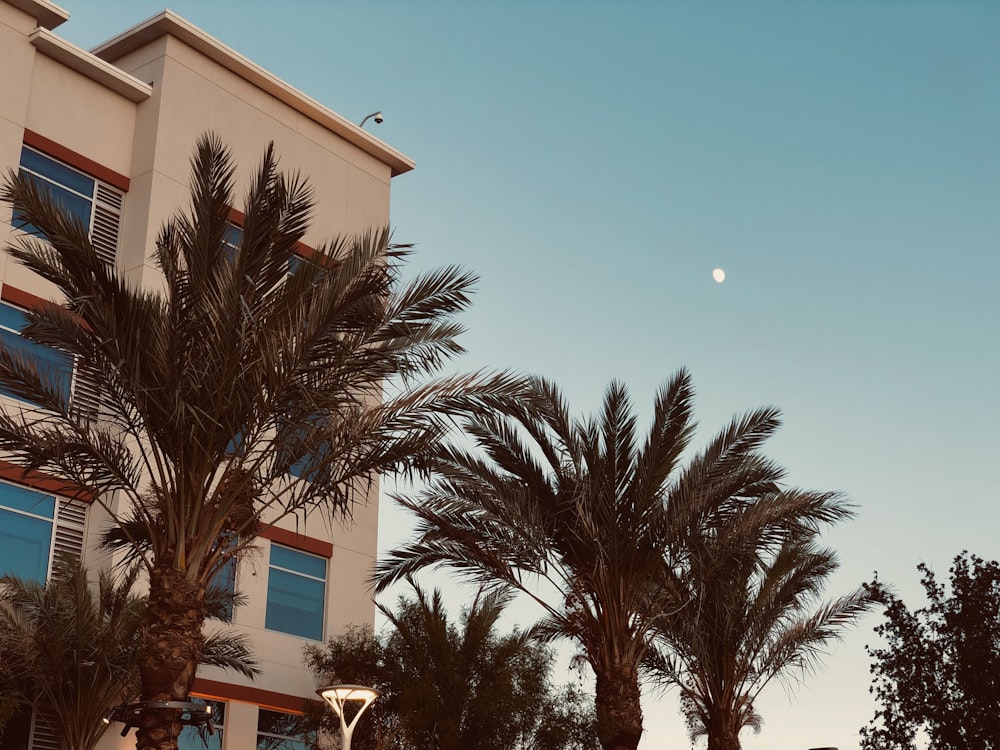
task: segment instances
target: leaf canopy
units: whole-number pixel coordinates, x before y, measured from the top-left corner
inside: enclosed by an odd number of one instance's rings
[[[9,174],[1,194],[41,234],[16,236],[9,249],[14,258],[55,285],[64,302],[30,310],[23,337],[69,354],[77,364],[76,382],[85,381],[100,394],[98,410],[86,409],[46,382],[32,362],[0,347],[0,387],[40,406],[0,409],[0,450],[22,464],[76,484],[105,507],[115,524],[108,543],[126,547],[149,567],[164,561],[202,584],[253,542],[261,527],[293,513],[303,521],[316,509],[327,519],[349,518],[353,503],[364,502],[380,472],[417,469],[423,452],[441,438],[448,416],[476,407],[518,386],[512,375],[479,373],[424,380],[461,349],[455,315],[467,306],[475,277],[451,266],[402,282],[401,273],[409,247],[392,243],[387,229],[332,240],[310,251],[302,245],[314,207],[312,190],[300,175],[281,172],[273,148],[268,148],[248,187],[238,242],[229,223],[236,181],[232,156],[216,136],[201,138],[192,161],[191,204],[168,220],[159,233],[152,258],[161,280],[139,282],[98,259],[84,228],[30,179]]]

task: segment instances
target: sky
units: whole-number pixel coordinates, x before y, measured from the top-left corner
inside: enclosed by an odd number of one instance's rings
[[[791,485],[844,492],[856,503],[857,517],[824,535],[843,562],[828,591],[839,596],[877,574],[913,605],[919,603],[917,563],[927,562],[944,578],[952,558],[965,548],[987,559],[999,558],[1000,494],[995,476],[1000,418],[1000,4],[989,0],[557,1],[370,0],[366,2],[174,0],[170,8],[351,121],[381,109],[385,122],[366,128],[416,161],[416,170],[393,180],[391,213],[397,240],[418,243],[413,270],[458,263],[481,276],[459,368],[510,368],[555,379],[580,416],[594,411],[611,379],[628,384],[640,415],[648,416],[656,386],[683,366],[693,372],[702,443],[736,413],[769,403],[783,409],[784,425],[766,451],[787,468]],[[769,686],[758,705],[764,729],[741,735],[746,750],[857,749],[859,729],[874,713],[865,647],[880,616],[869,615],[802,684]],[[160,0],[60,0],[72,15],[59,34],[87,49],[161,10]],[[646,696],[644,750],[690,747],[673,694]],[[385,501],[379,528],[383,548],[407,537],[409,519]],[[721,285],[710,275],[717,266],[727,273]]]

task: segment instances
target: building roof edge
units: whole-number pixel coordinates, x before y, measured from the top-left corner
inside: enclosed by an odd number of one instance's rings
[[[40,26],[48,29],[52,29],[67,21],[71,15],[68,11],[48,0],[3,0],[8,4],[33,17]]]
[[[111,63],[165,35],[170,35],[304,115],[389,166],[394,176],[414,169],[414,161],[345,118],[282,80],[169,9],[160,13],[136,25],[90,51],[98,57]]]
[[[40,52],[111,90],[137,103],[151,97],[152,86],[137,79],[102,59],[63,39],[45,27],[39,27],[29,36],[29,40]]]

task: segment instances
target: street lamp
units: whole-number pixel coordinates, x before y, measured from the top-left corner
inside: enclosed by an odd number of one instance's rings
[[[379,691],[366,686],[347,684],[340,684],[317,690],[318,694],[330,705],[339,717],[342,741],[341,750],[350,750],[352,734],[360,716],[379,695]],[[344,708],[348,701],[360,701],[362,705],[350,721],[346,721]]]

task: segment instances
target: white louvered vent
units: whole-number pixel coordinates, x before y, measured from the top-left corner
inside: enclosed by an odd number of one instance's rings
[[[88,505],[82,501],[60,498],[60,504],[55,529],[55,538],[54,549],[55,557],[67,555],[79,560],[83,553],[86,523],[86,516]]]
[[[124,199],[124,194],[114,188],[98,181],[96,187],[91,235],[91,240],[98,257],[105,263],[114,268],[117,256]],[[86,366],[78,362],[75,371],[73,390],[73,407],[81,414],[95,420],[99,417],[100,405],[100,395],[96,379]]]
[[[34,711],[32,720],[31,737],[29,744],[30,750],[61,750],[53,723],[48,712]]]
[[[99,258],[113,267],[115,264],[117,255],[124,195],[112,188],[98,181],[96,188],[92,233],[92,242]]]
[[[89,367],[78,359],[77,365],[74,369],[74,376],[72,398],[72,407],[80,415],[95,421],[99,418],[101,402],[101,394],[94,374]]]

